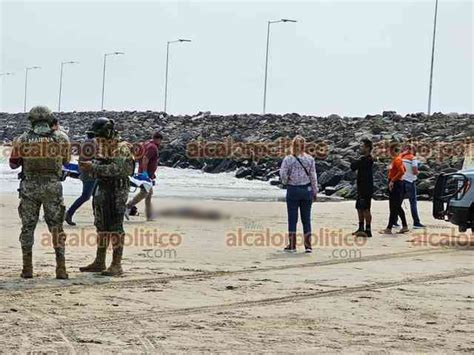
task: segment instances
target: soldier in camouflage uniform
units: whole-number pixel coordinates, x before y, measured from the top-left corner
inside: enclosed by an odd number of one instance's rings
[[[33,278],[32,251],[34,240],[34,231],[38,222],[41,205],[43,207],[45,220],[52,235],[52,241],[56,257],[56,279],[68,279],[65,263],[65,243],[66,237],[63,227],[63,222],[65,210],[61,180],[62,172],[62,165],[70,161],[70,144],[67,136],[64,132],[52,130],[53,113],[46,107],[38,106],[31,109],[28,116],[32,125],[31,129],[15,139],[9,163],[12,169],[22,167],[21,180],[19,190],[20,204],[18,209],[22,224],[20,239],[23,257],[23,268],[21,278]]]
[[[87,133],[91,133],[96,137],[97,145],[96,160],[80,162],[80,169],[97,179],[97,186],[93,195],[94,221],[97,231],[97,250],[95,260],[89,265],[80,268],[80,272],[100,272],[106,276],[117,276],[123,274],[121,263],[123,251],[124,235],[123,222],[129,190],[129,176],[133,173],[134,165],[131,148],[127,143],[118,141],[117,133],[114,129],[114,121],[106,118],[98,118],[93,124],[91,130]],[[113,258],[110,266],[106,271],[106,255],[108,244],[112,242],[113,252]]]

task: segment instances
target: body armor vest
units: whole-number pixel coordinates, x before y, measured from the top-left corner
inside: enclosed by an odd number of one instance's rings
[[[46,135],[38,135],[31,130],[20,143],[20,155],[23,160],[23,172],[26,178],[46,176],[54,176],[61,177],[62,173],[62,157],[61,152],[64,147],[61,147],[61,143],[60,141],[54,132]]]

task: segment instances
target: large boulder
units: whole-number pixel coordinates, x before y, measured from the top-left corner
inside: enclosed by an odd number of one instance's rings
[[[345,172],[336,167],[335,167],[331,169],[322,173],[319,177],[318,181],[320,185],[324,188],[327,186],[335,186],[343,179]]]

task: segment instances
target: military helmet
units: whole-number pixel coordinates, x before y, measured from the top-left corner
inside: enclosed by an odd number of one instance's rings
[[[95,137],[105,138],[110,139],[115,137],[117,133],[114,128],[115,122],[111,119],[109,119],[105,117],[99,117],[93,122],[91,127],[86,133]]]
[[[52,112],[48,107],[44,106],[34,106],[30,111],[28,115],[28,118],[33,125],[37,122],[45,122],[51,123],[54,117]]]

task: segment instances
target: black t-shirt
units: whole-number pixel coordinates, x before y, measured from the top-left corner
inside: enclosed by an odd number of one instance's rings
[[[350,164],[353,171],[357,170],[357,191],[359,197],[371,197],[373,193],[373,159],[371,155],[367,156],[364,156]]]

